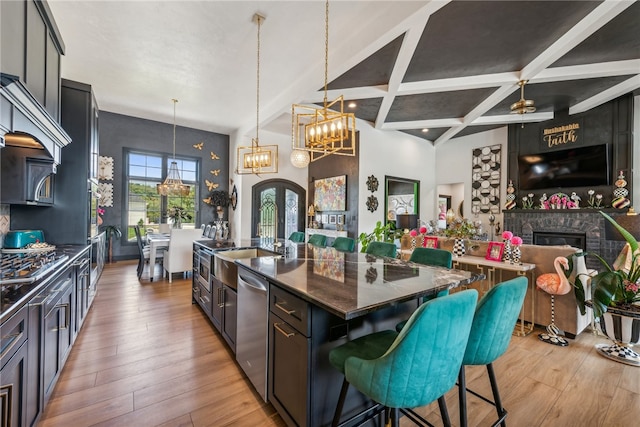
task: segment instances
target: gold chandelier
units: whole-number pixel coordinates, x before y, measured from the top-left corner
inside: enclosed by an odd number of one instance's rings
[[[175,158],[176,130],[176,107],[177,99],[172,99],[174,104],[173,137],[173,161],[171,162],[167,176],[162,184],[157,184],[157,193],[164,196],[186,196],[190,194],[190,186],[183,184],[180,177],[178,167]]]
[[[533,100],[526,100],[524,97],[524,87],[528,80],[520,80],[519,83],[521,96],[520,100],[514,103],[510,107],[512,114],[521,114],[532,113],[536,111]]]
[[[241,174],[251,174],[278,173],[278,145],[272,145],[260,146],[259,141],[259,106],[260,84],[260,32],[261,24],[266,18],[256,12],[253,17],[254,22],[256,22],[258,27],[257,36],[257,68],[256,101],[256,136],[252,141],[251,146],[240,146],[237,150],[237,162],[236,173]]]
[[[292,104],[292,147],[295,153],[297,149],[308,151],[312,162],[332,154],[351,156],[355,156],[356,152],[355,141],[355,134],[356,130],[354,113],[344,113],[344,100],[342,95],[329,103],[327,99],[328,75],[329,12],[329,4],[327,0],[325,10],[325,62],[324,85],[324,102],[321,108],[296,104]]]

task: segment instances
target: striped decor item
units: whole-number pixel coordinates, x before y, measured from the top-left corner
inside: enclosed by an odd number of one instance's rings
[[[640,355],[630,347],[640,342],[640,314],[634,313],[630,316],[614,313],[615,309],[610,308],[601,317],[598,324],[601,331],[615,343],[611,345],[605,344],[597,344],[596,348],[599,354],[606,357],[625,364],[636,366],[640,366]]]

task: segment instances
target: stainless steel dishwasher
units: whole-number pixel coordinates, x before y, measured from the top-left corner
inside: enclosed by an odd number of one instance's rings
[[[267,372],[268,334],[268,300],[267,296],[268,282],[264,277],[257,275],[238,265],[237,288],[237,322],[236,359],[255,388],[266,403],[267,399]]]

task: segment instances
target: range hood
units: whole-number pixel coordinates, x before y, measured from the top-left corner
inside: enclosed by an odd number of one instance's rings
[[[43,150],[53,161],[53,171],[60,162],[62,148],[71,142],[71,138],[22,83],[18,77],[6,74],[0,74],[0,146],[11,147],[31,148],[35,150]]]

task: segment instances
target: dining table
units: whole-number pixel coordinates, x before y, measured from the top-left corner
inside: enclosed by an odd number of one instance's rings
[[[158,249],[163,248],[168,248],[170,241],[170,234],[166,233],[148,233],[146,236],[150,252],[149,257],[149,261],[150,281],[153,281],[153,278],[155,270],[155,266],[156,256]]]

